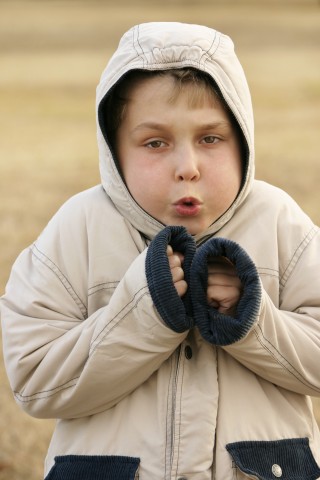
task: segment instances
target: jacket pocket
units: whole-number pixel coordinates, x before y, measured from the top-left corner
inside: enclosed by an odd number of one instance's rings
[[[238,470],[239,474],[233,476],[237,479],[255,478],[261,480],[275,480],[278,478],[282,480],[317,480],[320,476],[320,469],[316,463],[310,448],[308,438],[296,438],[274,441],[246,441],[231,443],[225,446],[232,457],[235,465],[235,472]],[[241,476],[240,472],[247,475]]]
[[[55,457],[55,463],[45,480],[127,480],[138,480],[137,474],[140,461],[139,458],[120,456],[97,456],[75,455],[69,455],[65,456],[59,456]]]

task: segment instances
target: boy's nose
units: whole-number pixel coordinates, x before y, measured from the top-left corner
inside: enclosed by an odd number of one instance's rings
[[[183,148],[177,155],[176,160],[175,177],[177,181],[197,181],[200,177],[199,167],[196,152],[191,148]]]

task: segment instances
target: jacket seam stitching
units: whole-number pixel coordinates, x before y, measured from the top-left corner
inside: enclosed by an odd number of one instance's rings
[[[279,278],[279,272],[278,270],[266,267],[257,267],[258,272],[260,276],[268,276],[272,277]]]
[[[287,282],[299,259],[305,250],[305,249],[315,235],[317,231],[317,227],[313,226],[307,233],[300,242],[297,246],[282,275],[280,278],[280,284],[284,287]]]
[[[31,395],[24,395],[20,392],[14,391],[14,395],[18,400],[19,402],[26,403],[36,400],[41,399],[48,398],[55,395],[56,394],[63,390],[65,390],[74,386],[79,377],[80,376],[77,376],[67,381],[62,384],[55,387],[51,389],[46,390],[42,390],[38,392],[36,392]]]
[[[110,281],[102,282],[95,284],[92,286],[88,288],[88,291],[94,290],[96,288],[101,286],[105,286],[109,285],[113,286],[118,284],[119,282],[119,280],[113,280],[115,281]]]
[[[212,60],[220,45],[221,35],[218,35],[216,34],[219,32],[215,32],[215,34],[209,49],[205,50],[204,52],[201,56],[199,64],[201,64],[202,57],[204,57],[205,53],[206,53],[208,57]],[[217,40],[217,44],[215,48],[211,53],[210,51],[213,46],[214,46],[216,40],[217,38]],[[204,68],[206,68],[206,63],[208,59],[209,58],[205,58],[203,64]],[[218,40],[217,37],[218,36]]]
[[[167,479],[167,473],[168,471],[170,476],[170,461],[168,458],[168,435],[170,435],[170,414],[172,419],[172,388],[171,388],[174,371],[174,360],[173,362],[174,355],[171,359],[171,364],[169,380],[168,379],[167,399],[166,406],[167,404],[166,425],[165,448],[165,479]],[[171,400],[171,407],[169,411],[170,403],[170,398]]]
[[[85,305],[77,294],[72,285],[65,275],[61,271],[58,266],[37,247],[34,243],[30,250],[34,256],[44,265],[49,268],[52,272],[58,279],[64,287],[68,293],[80,310],[84,319],[87,315],[87,309]]]
[[[299,372],[275,347],[263,334],[261,326],[257,325],[257,326],[254,332],[258,341],[263,348],[274,358],[277,363],[281,366],[289,373],[296,378],[299,382],[308,387],[311,388],[317,392],[319,392],[320,390],[319,388],[309,382],[307,382]],[[262,338],[271,346],[269,347],[263,342]],[[271,348],[274,349],[278,356],[272,352]],[[290,366],[292,370],[289,369],[285,364],[286,363]],[[259,329],[262,335],[259,335],[258,330]]]
[[[179,411],[178,433],[177,438],[178,442],[177,451],[176,470],[175,475],[178,475],[179,464],[180,452],[181,427],[182,407],[182,396],[183,382],[185,371],[185,360],[181,361],[182,365],[181,383],[180,390]]]
[[[179,64],[186,62],[195,62],[200,65],[202,63],[201,60],[202,57],[207,54],[208,57],[212,58],[216,52],[220,45],[220,38],[218,39],[218,43],[216,47],[213,52],[210,52],[211,49],[215,42],[216,38],[215,36],[208,50],[206,49],[201,46],[196,44],[197,45],[193,45],[198,48],[202,53],[200,57],[200,60],[194,60],[187,58],[180,60],[176,60],[173,62],[168,62],[164,61],[160,63],[166,63],[181,63]],[[190,45],[184,44],[173,44],[169,46],[171,47],[154,47],[151,51],[152,53],[155,49],[162,52],[164,51],[171,50],[175,48],[183,48],[190,49]],[[143,53],[145,54],[139,42],[137,41]],[[156,64],[160,64],[157,62],[155,63],[151,63],[148,65]],[[141,57],[141,54],[137,53],[138,56]],[[127,62],[130,63],[132,62]]]
[[[116,289],[117,285],[121,282],[117,281],[113,281],[115,282],[109,282],[101,283],[89,288],[88,291],[88,296],[94,295],[96,293],[102,290],[109,290]]]
[[[194,60],[187,58],[182,60],[166,61],[164,60],[160,62],[145,62],[144,57],[146,56],[144,51],[140,43],[139,38],[139,28],[137,28],[137,36],[135,39],[134,34],[136,32],[133,32],[133,46],[136,52],[137,56],[141,59],[143,64],[143,69],[146,65],[152,68],[168,64],[176,64],[180,65],[182,64],[195,65],[200,67],[202,63],[204,69],[206,69],[206,63],[209,58],[212,59],[218,49],[220,45],[220,35],[218,38],[218,42],[216,47],[213,52],[209,52],[214,45],[216,40],[216,34],[209,48],[205,49],[199,45],[194,45],[202,52],[200,56],[200,60]],[[180,45],[173,44],[166,48],[156,47],[152,50],[152,54],[155,48],[161,52],[165,51],[169,49],[180,48],[184,48],[189,49],[191,45],[178,44]],[[142,53],[139,52],[136,47],[136,44],[138,44],[140,48]],[[203,59],[205,56],[209,57]]]
[[[14,392],[14,394],[19,401],[27,403],[38,399],[47,398],[53,396],[57,394],[61,391],[72,387],[76,385],[76,381],[80,378],[80,375],[67,381],[62,384],[47,390],[36,392],[31,395],[24,395],[18,392]],[[137,305],[147,293],[147,291],[139,298],[128,312],[115,323],[109,331],[113,330],[128,314],[137,307]],[[113,318],[108,324],[105,328],[111,324],[117,317],[132,301],[131,301],[117,314]],[[106,336],[104,336],[89,354],[89,358]],[[95,337],[98,338],[101,332]],[[138,293],[144,288],[141,288]],[[83,370],[85,369],[85,363]],[[105,330],[103,328],[102,332]]]
[[[148,67],[152,67],[150,68],[152,69],[159,67],[163,67],[165,65],[178,65],[180,66],[185,64],[188,65],[192,65],[198,67],[199,69],[201,65],[200,65],[199,61],[193,60],[187,59],[189,60],[182,60],[184,61],[178,60],[171,61],[171,60],[159,62],[153,62],[148,64]]]
[[[139,289],[134,295],[130,301],[126,303],[120,311],[115,314],[113,318],[109,321],[95,337],[91,342],[90,346],[89,357],[91,356],[103,341],[107,334],[112,331],[115,327],[135,309],[144,296],[148,295],[148,287],[144,286]],[[121,317],[117,319],[127,308],[127,307],[134,302],[134,303],[130,309]],[[138,294],[147,289],[142,295],[137,298]],[[100,340],[97,339],[101,336]]]
[[[143,66],[143,69],[145,65],[145,61],[143,57],[145,54],[139,40],[139,34],[140,32],[139,25],[134,29],[133,34],[133,46],[139,58],[141,58]],[[138,50],[136,47],[136,43],[140,47],[142,54],[138,52]],[[136,36],[135,38],[135,34],[136,32]]]

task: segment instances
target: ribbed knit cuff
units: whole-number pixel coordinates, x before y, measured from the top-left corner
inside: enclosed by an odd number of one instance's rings
[[[183,268],[185,279],[189,287],[191,263],[196,250],[196,246],[192,237],[184,227],[176,226],[168,226],[161,231],[153,240],[149,245],[146,260],[146,276],[151,296],[155,306],[165,323],[173,330],[180,333],[189,329],[193,326],[192,311],[192,307],[189,288],[183,298],[179,297],[173,282],[166,250],[168,245],[172,245],[173,251],[181,252],[184,256]]]
[[[82,479],[107,480],[125,480],[134,479],[140,463],[140,459],[135,457],[117,456],[93,455],[67,455],[65,456],[56,456],[54,465],[45,479],[46,480],[77,480]]]
[[[199,248],[193,260],[191,271],[191,286],[193,311],[195,323],[198,327],[201,334],[205,340],[212,344],[222,346],[229,345],[239,340],[245,336],[255,322],[260,309],[261,297],[261,286],[259,276],[255,266],[253,262],[244,250],[236,243],[227,239],[215,237],[209,240]],[[209,306],[207,300],[208,274],[208,257],[224,256],[229,259],[234,265],[242,284],[243,290],[240,300],[237,306],[235,318],[218,312],[216,308]]]

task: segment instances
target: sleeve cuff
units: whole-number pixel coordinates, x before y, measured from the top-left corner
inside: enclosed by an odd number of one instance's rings
[[[205,340],[214,345],[225,346],[234,343],[244,337],[255,323],[260,310],[261,299],[262,293],[260,279],[254,263],[244,250],[236,243],[228,239],[215,237],[209,240],[198,249],[193,261],[191,271],[191,284],[193,312],[195,323],[198,327],[201,334]],[[219,313],[217,309],[208,305],[207,300],[207,293],[208,271],[207,267],[208,257],[213,256],[223,256],[229,259],[235,266],[238,275],[243,285],[243,292],[237,307],[236,318],[223,314]]]
[[[154,304],[164,322],[173,330],[180,333],[189,329],[193,326],[191,298],[190,297],[190,287],[184,297],[180,299],[173,282],[166,250],[169,243],[175,251],[181,252],[184,256],[183,268],[186,280],[189,286],[191,265],[196,249],[195,242],[191,236],[184,227],[174,226],[170,226],[163,229],[153,240],[149,245],[146,260],[146,274],[149,290]]]

